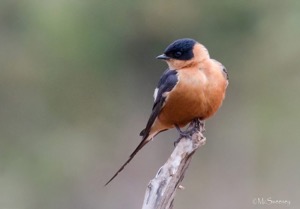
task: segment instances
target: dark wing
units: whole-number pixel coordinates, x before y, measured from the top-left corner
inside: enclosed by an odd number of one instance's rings
[[[160,79],[158,85],[158,90],[156,98],[152,109],[152,113],[151,114],[146,127],[139,135],[143,136],[142,140],[140,143],[132,153],[129,158],[119,169],[111,178],[105,185],[105,186],[109,184],[125,167],[134,157],[142,147],[144,147],[149,141],[148,137],[149,135],[150,130],[156,118],[159,114],[161,110],[164,105],[165,99],[164,93],[171,91],[177,83],[178,82],[177,71],[173,70],[166,70]]]
[[[145,129],[141,131],[140,135],[143,136],[143,139],[146,139],[148,136],[151,128],[155,120],[159,114],[164,105],[166,97],[165,98],[165,93],[170,91],[174,88],[178,81],[177,71],[175,70],[166,70],[160,79],[157,88],[157,93],[150,117],[147,124]]]

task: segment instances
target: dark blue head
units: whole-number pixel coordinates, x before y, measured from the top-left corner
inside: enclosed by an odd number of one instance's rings
[[[183,38],[185,39],[179,39],[170,44],[165,50],[163,54],[157,57],[157,59],[162,59],[166,60],[170,59],[183,60],[189,60],[193,58],[194,56],[193,49],[196,43],[197,43],[195,40],[187,38]]]

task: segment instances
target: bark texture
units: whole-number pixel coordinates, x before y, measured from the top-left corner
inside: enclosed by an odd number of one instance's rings
[[[203,135],[204,129],[204,124],[196,124],[194,128],[196,127],[197,131],[192,134],[191,137],[185,137],[180,140],[171,155],[167,161],[158,171],[154,179],[151,180],[148,185],[146,191],[143,204],[142,209],[169,209],[173,208],[173,203],[176,191],[178,188],[181,189],[180,183],[182,182],[185,173],[191,161],[193,155],[197,149],[205,144],[206,139]]]

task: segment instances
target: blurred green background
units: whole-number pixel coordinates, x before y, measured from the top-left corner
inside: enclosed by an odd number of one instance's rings
[[[206,123],[207,143],[195,155],[183,183],[187,190],[177,192],[174,208],[289,208],[286,205],[255,205],[251,202],[256,198],[291,201],[290,208],[300,208],[299,120],[300,94],[300,2],[296,0],[280,1],[196,0],[182,1],[92,0],[80,1],[1,0],[0,5],[0,148],[0,209],[95,209],[140,208],[143,201],[145,189],[149,181],[173,150],[173,141],[178,134],[174,130],[163,133],[141,151],[127,168],[107,188],[102,186],[127,158],[141,139],[137,134],[144,128],[152,107],[154,89],[162,72],[166,69],[166,64],[154,59],[169,43],[178,38],[189,37],[198,40],[208,48],[212,57],[222,62],[229,71],[230,83],[226,99],[218,114]]]

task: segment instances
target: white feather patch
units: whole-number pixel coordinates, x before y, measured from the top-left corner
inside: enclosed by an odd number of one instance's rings
[[[158,88],[157,87],[154,91],[154,96],[153,94],[154,100],[155,101],[156,100],[158,92]]]

